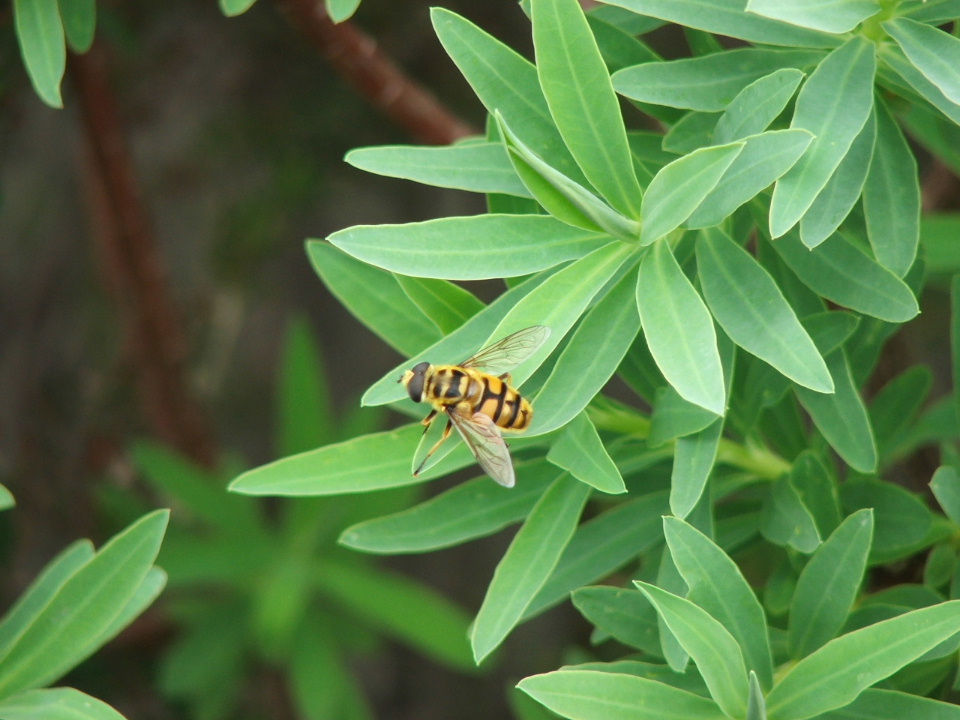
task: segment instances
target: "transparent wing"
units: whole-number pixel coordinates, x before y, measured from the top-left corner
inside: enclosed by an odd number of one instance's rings
[[[476,413],[471,416],[451,409],[449,416],[454,426],[463,439],[482,468],[496,482],[506,487],[513,487],[515,483],[515,475],[508,448],[498,428],[490,417],[482,413]]]
[[[510,372],[530,356],[547,340],[551,331],[549,327],[539,325],[529,327],[514,333],[486,347],[470,358],[463,362],[459,363],[460,367],[473,368],[495,375],[499,375]]]

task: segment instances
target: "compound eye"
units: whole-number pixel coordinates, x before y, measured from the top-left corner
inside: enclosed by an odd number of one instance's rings
[[[418,403],[422,401],[422,397],[425,383],[425,373],[430,364],[424,362],[416,365],[412,370],[412,376],[407,384],[408,394],[413,401]]]

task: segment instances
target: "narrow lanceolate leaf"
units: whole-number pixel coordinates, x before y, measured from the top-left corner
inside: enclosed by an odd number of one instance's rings
[[[137,591],[154,562],[169,518],[169,511],[156,511],[138,520],[103,546],[96,556],[80,568],[57,590],[56,594],[36,617],[4,659],[0,672],[0,696],[45,685],[57,679],[95,649],[95,642],[101,638]]]
[[[658,172],[650,184],[643,198],[641,244],[648,245],[680,226],[715,187],[745,146],[743,141],[726,145],[702,148],[671,163]]]
[[[842,348],[828,355],[825,359],[834,381],[835,389],[834,394],[820,394],[799,386],[795,388],[798,399],[811,416],[816,426],[839,455],[852,467],[862,473],[870,473],[876,470],[877,452],[868,414],[852,378],[848,361]]]
[[[572,603],[580,613],[600,631],[626,645],[654,654],[659,652],[656,612],[644,595],[635,588],[624,588],[605,585],[582,587],[571,595]]]
[[[606,240],[605,235],[574,228],[548,216],[538,215],[482,215],[473,217],[447,218],[401,225],[355,226],[335,233],[328,238],[329,242],[356,258],[390,271],[412,276],[459,280],[512,277],[538,271],[584,255]]]
[[[348,152],[344,161],[362,170],[386,176],[410,180],[434,186],[486,193],[501,193],[523,197],[530,197],[530,193],[519,179],[511,166],[502,146],[498,143],[473,143],[443,147],[387,146],[360,148]]]
[[[814,553],[799,577],[790,609],[788,635],[791,655],[796,659],[807,656],[835,637],[841,629],[849,614],[862,582],[873,535],[873,513],[869,508],[851,514]]]
[[[911,63],[953,103],[960,104],[960,39],[935,27],[906,18],[898,18],[882,23],[883,29],[887,31],[899,45]]]
[[[763,132],[780,114],[789,102],[804,76],[804,72],[796,68],[781,68],[754,81],[741,90],[725,109],[714,130],[713,138],[716,143],[727,143]]]
[[[687,400],[719,415],[723,414],[725,406],[724,380],[712,317],[697,292],[684,274],[667,243],[659,241],[648,253],[642,262],[637,282],[637,303],[646,341],[658,367],[673,387]]]
[[[245,13],[257,0],[219,0],[219,4],[222,12],[228,17],[233,17]]]
[[[591,670],[566,669],[525,678],[517,686],[549,709],[564,717],[580,720],[686,720],[691,717],[700,720],[722,720],[725,716],[716,703],[708,699],[657,681],[632,675]]]
[[[809,248],[816,247],[833,234],[848,215],[861,195],[874,152],[877,129],[876,113],[871,113],[866,123],[826,185],[814,201],[810,209],[800,221],[800,233],[803,243]]]
[[[405,293],[394,276],[388,272],[359,261],[324,242],[310,242],[307,249],[314,269],[327,287],[356,318],[400,353],[409,356],[439,340],[443,336],[438,328]]]
[[[62,107],[60,87],[66,64],[66,53],[63,27],[59,12],[57,0],[15,0],[13,4],[16,32],[22,56],[33,86],[40,98],[49,106],[58,108]]]
[[[397,513],[368,520],[347,528],[338,539],[341,544],[362,551],[380,554],[402,554],[426,552],[453,546],[478,538],[487,536],[521,520],[527,515],[544,491],[561,471],[543,459],[514,465],[521,480],[510,492],[505,492],[485,476],[462,483],[447,491],[420,504]]]
[[[919,720],[960,720],[960,706],[904,692],[876,689],[867,689],[848,705],[838,710],[822,715],[820,720],[901,720],[905,718],[915,718]]]
[[[568,148],[591,183],[615,208],[628,217],[639,218],[641,191],[634,172],[622,117],[607,70],[583,12],[576,0],[534,0],[531,4],[534,45],[540,84],[552,116]]]
[[[789,546],[799,552],[806,554],[812,553],[821,543],[821,539],[814,516],[793,484],[790,477],[784,476],[775,481],[762,508],[760,520],[760,530],[764,537],[772,543],[783,546]]]
[[[745,147],[700,205],[691,215],[686,224],[692,228],[709,227],[718,225],[738,208],[766,188],[790,169],[800,158],[813,140],[813,136],[806,130],[793,129],[767,132],[742,139]]]
[[[624,69],[614,74],[613,83],[618,92],[632,99],[653,104],[706,112],[724,111],[744,89],[755,81],[779,69],[793,66],[812,67],[824,56],[820,52],[809,51],[742,48],[700,57],[661,62],[649,62]]]
[[[660,616],[696,664],[707,685],[712,697],[729,718],[743,717],[747,708],[748,681],[743,656],[736,640],[720,623],[703,609],[692,602],[647,583],[634,581],[656,607]]]
[[[550,462],[569,472],[579,480],[603,492],[616,494],[627,491],[619,471],[604,447],[595,427],[585,412],[581,412],[567,427],[553,445],[547,456]]]
[[[947,517],[956,524],[960,524],[960,474],[951,466],[944,465],[937,469],[930,483],[930,488]]]
[[[96,18],[96,9],[95,0],[59,0],[59,10],[67,41],[73,51],[81,54],[87,52],[92,44],[95,32]]]
[[[451,282],[444,280],[396,275],[396,280],[405,294],[420,310],[445,335],[459,328],[486,305],[467,290]]]
[[[833,383],[823,358],[773,279],[753,257],[720,230],[705,230],[698,239],[696,249],[699,275],[706,300],[716,320],[735,343],[773,366],[782,373],[799,384],[819,392],[833,392]]]
[[[475,659],[479,663],[497,647],[515,626],[534,597],[552,572],[575,530],[584,505],[590,493],[590,488],[564,474],[553,483],[533,509],[498,565],[472,629],[471,640]]]
[[[700,500],[715,462],[723,427],[723,419],[717,419],[705,428],[695,433],[677,438],[675,445],[671,481],[670,507],[674,515],[680,518],[687,517]]]
[[[752,589],[734,562],[711,539],[681,519],[664,517],[664,532],[673,560],[689,589],[686,599],[705,610],[725,627],[736,640],[742,652],[747,669],[756,672],[763,687],[768,688],[773,685],[773,669],[764,611]]]
[[[615,241],[595,251],[553,275],[519,301],[504,317],[489,337],[486,344],[494,342],[515,332],[533,325],[545,325],[551,329],[551,334],[539,349],[518,368],[511,373],[514,385],[519,386],[536,371],[574,325],[595,296],[614,276],[635,249],[632,245]]]
[[[750,13],[744,13],[744,0],[673,0],[666,2],[659,0],[607,0],[607,4],[617,5],[641,14],[717,34],[763,44],[818,48],[830,48],[840,44],[836,36],[770,19]]]
[[[807,0],[749,0],[746,7],[748,13],[755,13],[773,19],[779,20],[803,27],[838,34],[852,30],[861,22],[879,12],[881,8],[878,0],[827,0],[823,2],[811,3]]]
[[[534,405],[535,415],[527,436],[542,434],[563,426],[581,412],[613,375],[639,331],[640,323],[635,300],[635,278],[628,272],[584,317],[560,355],[550,375],[535,399]]]
[[[955,123],[960,124],[960,105],[947,97],[939,87],[933,83],[919,70],[915,67],[898,46],[894,45],[886,45],[880,49],[880,55],[887,66],[902,79],[907,86],[915,91]]]
[[[549,165],[536,155],[507,125],[498,111],[495,116],[497,126],[514,169],[517,174],[536,200],[554,217],[574,226],[590,230],[607,232],[612,235],[633,239],[639,234],[639,223],[623,216],[590,191]]]
[[[439,40],[491,115],[499,111],[519,137],[544,161],[578,183],[588,185],[587,181],[563,140],[551,115],[539,83],[536,67],[513,50],[462,17],[442,8],[434,8],[431,12],[431,19]]]
[[[325,0],[325,4],[328,12],[332,20],[336,23],[340,23],[350,18],[359,6],[361,0]]]
[[[951,601],[907,613],[844,635],[830,642],[811,655],[800,661],[787,672],[767,696],[768,717],[772,720],[804,720],[844,706],[856,699],[861,692],[905,666],[960,630],[960,601]]]
[[[780,237],[798,222],[827,183],[867,120],[873,105],[873,87],[875,68],[874,44],[857,35],[828,56],[810,76],[799,93],[791,127],[809,130],[816,138],[801,159],[776,183],[770,210],[770,229],[773,237]]]
[[[920,219],[920,191],[917,162],[902,132],[884,103],[877,100],[877,138],[873,158],[863,191],[863,205],[869,240],[875,256],[880,263],[899,277],[905,276],[915,260],[919,243]]]
[[[789,233],[772,244],[779,255],[804,284],[820,295],[840,305],[889,322],[903,323],[916,316],[919,311],[917,301],[909,287],[900,279],[839,234],[833,235],[813,250],[807,250],[796,233]]]
[[[72,688],[52,688],[26,691],[0,701],[0,715],[6,720],[34,720],[39,717],[48,720],[125,720],[123,715],[102,701]]]
[[[368,389],[361,399],[361,406],[380,405],[400,401],[407,397],[406,390],[396,381],[402,373],[422,361],[434,363],[459,363],[470,357],[482,347],[481,343],[485,340],[509,311],[524,297],[554,274],[552,269],[536,275],[513,287],[471,318],[459,328],[409,359],[404,361],[388,372]]]

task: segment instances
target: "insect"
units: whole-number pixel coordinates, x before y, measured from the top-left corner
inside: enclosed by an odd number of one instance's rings
[[[448,419],[442,435],[414,471],[415,477],[423,470],[429,459],[450,436],[452,428],[456,429],[481,467],[498,483],[506,487],[514,487],[515,475],[507,445],[502,436],[501,431],[521,432],[530,426],[534,408],[510,384],[510,372],[536,351],[550,335],[550,327],[532,326],[516,332],[481,350],[472,357],[456,365],[432,365],[427,362],[420,362],[402,375],[398,381],[404,385],[412,401],[429,403],[434,407],[424,420],[424,441],[434,420],[444,413]]]

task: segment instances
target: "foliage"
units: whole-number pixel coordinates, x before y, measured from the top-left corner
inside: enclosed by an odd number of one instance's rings
[[[489,214],[398,225],[356,226],[307,243],[310,260],[328,287],[359,320],[409,358],[368,389],[361,402],[419,416],[395,379],[417,361],[458,362],[486,344],[533,323],[551,326],[550,340],[512,375],[538,411],[529,432],[511,442],[518,488],[505,491],[481,476],[409,509],[353,525],[340,538],[345,546],[380,554],[429,552],[521,525],[489,584],[469,637],[477,663],[488,657],[517,625],[569,598],[595,627],[597,643],[614,639],[628,656],[613,662],[586,662],[522,680],[520,689],[567,718],[935,718],[960,716],[943,701],[955,678],[960,613],[954,540],[960,518],[956,393],[927,403],[931,375],[924,367],[905,367],[866,402],[863,393],[888,339],[919,312],[926,254],[934,284],[960,270],[957,216],[920,217],[919,169],[907,138],[955,163],[960,111],[960,40],[936,27],[960,15],[956,0],[843,0],[816,4],[778,0],[611,0],[586,16],[576,0],[530,0],[535,65],[460,16],[438,8],[431,15],[439,39],[490,114],[486,135],[445,148],[387,147],[356,150],[346,160],[367,171],[487,194]],[[411,475],[410,460],[420,429],[415,421],[396,430],[349,438],[241,474],[230,489],[250,495],[332,496],[410,486],[473,464],[463,446],[418,478]],[[903,459],[933,443],[943,457],[931,487],[945,514],[896,482]],[[647,43],[646,34],[671,22],[684,28],[692,56],[665,62]],[[453,281],[507,278],[505,292],[485,306]],[[617,374],[635,395],[626,402],[604,388]],[[960,326],[959,285],[953,284],[954,365]],[[929,552],[922,582],[908,570]],[[738,49],[724,49],[720,35],[742,40]]]
[[[143,442],[133,449],[133,459],[148,481],[178,509],[160,557],[171,578],[166,607],[181,630],[161,661],[160,690],[171,698],[188,704],[194,717],[210,720],[237,715],[256,669],[267,664],[281,672],[298,715],[308,719],[373,717],[348,667],[349,657],[369,652],[380,637],[395,639],[440,662],[468,671],[472,668],[466,637],[468,619],[464,612],[428,588],[362,562],[336,544],[337,529],[410,504],[415,487],[376,497],[342,497],[280,504],[268,515],[255,499],[223,496],[224,477],[237,471],[232,465],[212,474],[158,444]],[[277,451],[291,453],[368,432],[379,422],[380,413],[359,409],[343,422],[336,421],[318,350],[305,321],[290,323],[278,379]],[[419,621],[423,611],[429,611],[431,623]]]
[[[97,551],[89,541],[76,541],[54,558],[0,621],[0,715],[11,720],[26,720],[30,718],[75,718],[79,720],[117,720],[123,717],[106,703],[72,688],[47,688],[113,638],[152,603],[166,584],[166,573],[154,564],[168,521],[169,511],[155,511],[143,517],[115,536]],[[5,503],[10,494],[4,489]]]

